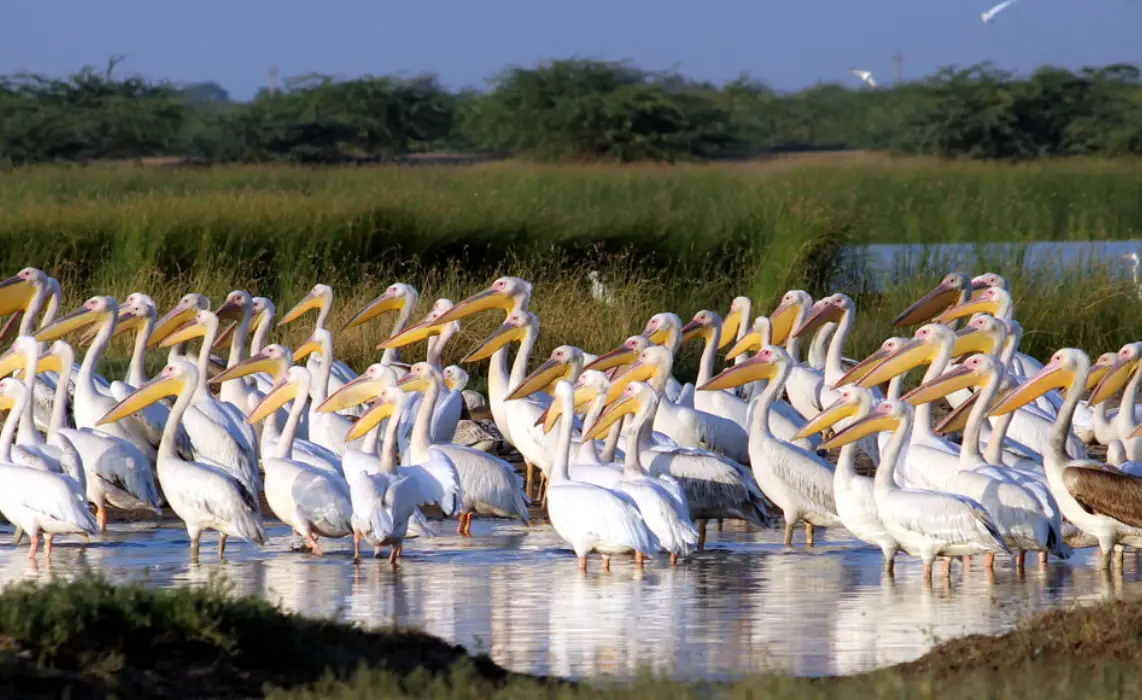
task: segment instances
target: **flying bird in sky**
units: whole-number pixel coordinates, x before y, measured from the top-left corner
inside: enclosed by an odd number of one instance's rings
[[[1017,2],[1019,0],[1003,0],[1005,1],[998,4],[981,14],[982,21],[986,24],[990,24],[995,16]]]
[[[869,87],[874,89],[878,87],[877,83],[874,79],[870,71],[863,70],[859,70],[855,68],[850,68],[850,72],[864,82]]]

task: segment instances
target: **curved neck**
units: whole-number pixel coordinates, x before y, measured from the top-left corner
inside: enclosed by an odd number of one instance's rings
[[[326,300],[320,305],[317,318],[315,322],[314,330],[322,330],[326,329],[326,325],[332,304],[332,298]]]
[[[67,411],[69,398],[68,389],[73,368],[72,358],[65,356],[61,366],[54,395],[52,413],[47,432],[47,441],[52,441],[63,426]]]
[[[148,315],[143,319],[143,324],[136,333],[133,351],[125,379],[127,384],[135,388],[142,386],[146,382],[145,371],[145,361],[148,343],[152,334],[156,322],[154,318]]]
[[[48,295],[47,289],[42,286],[38,286],[28,303],[20,320],[18,335],[32,335],[36,327],[35,323],[36,319],[43,307]]]
[[[440,334],[434,336],[429,339],[426,355],[426,361],[438,369],[443,369],[442,359],[444,347],[455,333],[457,329],[458,324],[452,323],[445,327]]]
[[[984,456],[986,463],[994,465],[1001,465],[1002,456],[1003,442],[1009,427],[1015,415],[1014,411],[997,418],[992,427],[992,429]]]
[[[960,454],[961,465],[966,467],[976,465],[984,461],[984,457],[980,449],[980,442],[982,434],[982,427],[996,395],[1002,383],[1002,375],[998,369],[980,389],[980,393],[972,407],[964,430]],[[995,441],[994,431],[991,439]]]
[[[709,330],[706,336],[703,351],[700,360],[697,381],[699,385],[707,383],[713,376],[717,350],[721,337],[721,329],[719,325],[714,325]]]
[[[12,464],[11,451],[12,444],[16,434],[16,430],[20,420],[20,416],[30,401],[26,395],[17,399],[14,409],[10,411],[0,431],[0,460]]]
[[[889,382],[887,390],[886,399],[900,400],[902,392],[902,384],[904,375],[900,374],[892,378]]]
[[[945,371],[950,361],[954,347],[954,339],[949,338],[947,342],[941,342],[936,357],[930,365],[922,379],[922,383],[927,383],[942,375]],[[941,440],[933,431],[931,418],[932,412],[932,402],[922,404],[915,409],[912,431],[921,434],[927,441],[936,441]]]
[[[581,440],[578,455],[578,462],[593,463],[602,461],[597,451],[595,440]],[[605,392],[600,392],[593,400],[584,418],[583,426],[592,426],[601,414],[605,404]],[[621,420],[615,423],[621,430]],[[612,433],[608,432],[607,439],[609,440]],[[616,430],[613,425],[611,431]]]
[[[209,396],[208,385],[210,355],[218,330],[216,324],[207,324],[203,338],[197,361],[198,374],[196,392],[200,398]]]
[[[642,466],[640,459],[640,444],[646,444],[650,439],[657,401],[655,396],[647,406],[640,408],[634,419],[634,428],[628,434],[624,460],[623,477],[629,479],[645,476],[646,472]]]
[[[538,340],[538,329],[534,324],[530,324],[525,328],[519,349],[513,361],[509,382],[510,387],[517,387],[527,377],[527,366],[533,349]]]
[[[396,474],[398,469],[398,442],[397,435],[400,423],[400,413],[398,412],[388,419],[384,427],[384,434],[381,451],[379,456],[380,462],[380,472],[387,474]],[[368,454],[376,454],[377,437],[380,430],[380,425],[373,428],[365,437],[365,441],[362,445],[362,450]]]
[[[855,314],[851,308],[846,308],[834,332],[825,357],[824,378],[827,386],[832,386],[844,376],[845,372],[842,362],[844,347],[850,334],[854,321]]]
[[[81,384],[92,391],[95,391],[95,385],[94,378],[98,364],[113,335],[117,321],[117,313],[111,313],[101,323],[98,331],[84,357],[79,374],[76,381],[77,386]]]
[[[1137,402],[1139,391],[1139,385],[1142,380],[1142,364],[1140,362],[1123,390],[1119,406],[1119,415],[1123,417],[1129,427],[1135,427],[1134,414],[1133,408]]]
[[[792,331],[785,342],[785,348],[794,363],[798,363],[800,356],[800,337],[794,337]],[[807,318],[808,308],[799,304],[797,314],[792,327],[795,329],[801,326]]]
[[[262,314],[262,316],[252,336],[250,347],[250,351],[251,355],[257,355],[264,347],[271,328],[273,317],[268,310]]]
[[[770,380],[755,402],[752,418],[751,435],[762,439],[771,441],[775,439],[769,425],[768,415],[774,402],[784,389],[791,370],[790,365],[782,363],[779,367],[777,376]]]
[[[1062,467],[1069,459],[1065,451],[1065,445],[1069,434],[1073,416],[1086,385],[1089,374],[1089,364],[1083,364],[1075,374],[1066,396],[1059,410],[1051,430],[1046,448],[1042,453],[1045,465],[1050,459]]]
[[[170,411],[166,422],[164,426],[158,450],[158,461],[167,458],[177,458],[176,447],[178,440],[179,427],[186,410],[190,405],[196,392],[197,383],[193,384],[187,383],[179,393]]]
[[[242,307],[242,315],[234,332],[231,338],[230,349],[227,364],[228,368],[233,367],[245,359],[245,347],[251,321],[251,311],[248,303]]]
[[[411,315],[418,301],[418,297],[414,296],[409,298],[407,303],[401,309],[390,333],[390,338],[395,336],[404,331],[411,317]],[[400,348],[388,348],[383,351],[380,363],[386,365],[400,361],[401,353]]]
[[[22,381],[29,399],[24,403],[24,407],[19,416],[19,427],[17,435],[17,444],[43,445],[43,440],[35,428],[33,417],[33,401],[38,365],[38,343],[33,345],[32,352],[26,353]]]
[[[274,446],[273,458],[290,459],[292,455],[293,445],[302,414],[305,408],[308,391],[304,392],[299,391],[297,395],[292,401],[287,419]],[[276,421],[276,412],[267,418],[267,422],[271,420]]]
[[[910,415],[905,414],[902,418],[900,423],[885,446],[881,451],[881,459],[874,478],[874,490],[882,493],[896,489],[895,474],[899,457],[905,442],[909,441],[912,424]]]
[[[313,383],[311,390],[312,405],[316,407],[328,397],[328,385],[332,369],[334,348],[329,337],[325,336],[321,341],[321,356],[317,365],[312,369],[313,375]]]
[[[413,428],[409,447],[412,459],[416,463],[423,463],[429,459],[428,450],[431,445],[431,421],[434,407],[440,392],[440,381],[436,376],[429,374],[429,387],[424,392],[418,409]]]
[[[574,408],[573,399],[570,393],[564,392],[561,397],[556,398],[562,402],[563,413],[559,418],[557,441],[554,454],[550,478],[551,484],[569,481],[568,471],[571,436],[574,420]]]

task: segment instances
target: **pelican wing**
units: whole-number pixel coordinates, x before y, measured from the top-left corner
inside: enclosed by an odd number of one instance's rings
[[[2,500],[10,503],[14,502],[43,519],[72,524],[85,533],[95,534],[98,528],[93,515],[87,507],[85,496],[76,490],[74,482],[59,474],[12,465],[8,465],[4,470],[4,481],[7,492]]]
[[[833,487],[834,471],[830,463],[795,445],[788,444],[784,446],[792,453],[771,458],[768,465],[775,475],[787,484],[809,502],[830,513],[837,514]]]
[[[1142,528],[1142,479],[1119,471],[1085,467],[1071,466],[1063,470],[1063,486],[1087,512],[1112,518],[1128,526]]]
[[[347,489],[326,474],[315,470],[305,469],[300,472],[291,485],[291,496],[297,508],[303,511],[318,531],[326,536],[340,536],[352,531],[352,510]]]
[[[884,504],[891,509],[890,517],[901,528],[950,543],[979,541],[981,537],[991,539],[998,549],[1006,551],[1001,535],[988,514],[981,505],[969,498],[942,492],[912,490],[895,492],[901,496],[877,502],[878,508]]]

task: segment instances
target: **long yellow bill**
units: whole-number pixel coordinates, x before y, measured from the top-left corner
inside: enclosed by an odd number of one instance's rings
[[[719,343],[717,349],[721,350],[728,346],[736,340],[736,336],[740,327],[747,322],[743,308],[732,312],[725,317],[723,321]]]
[[[96,426],[102,425],[120,420],[133,414],[169,396],[177,396],[185,389],[185,382],[182,378],[174,377],[165,377],[160,375],[123,399],[97,421]]]
[[[814,305],[805,321],[792,331],[792,337],[797,338],[803,337],[828,322],[839,322],[843,316],[844,309],[822,300]]]
[[[322,308],[325,303],[325,299],[322,295],[311,290],[309,294],[305,297],[285,314],[279,321],[278,326],[281,327],[296,320],[310,310]]]
[[[495,352],[509,343],[522,338],[524,331],[523,327],[504,323],[498,329],[478,347],[461,360],[465,363],[476,362],[491,357]]]
[[[364,436],[382,421],[392,417],[396,414],[396,407],[393,401],[384,400],[376,403],[354,422],[346,435],[346,441],[356,440]]]
[[[569,362],[553,359],[548,359],[527,376],[506,398],[506,400],[514,400],[523,398],[544,390],[561,379],[565,379],[569,368]]]
[[[804,426],[793,436],[792,440],[799,440],[824,431],[844,419],[856,416],[859,411],[859,405],[853,402],[847,402],[842,399],[838,399],[829,407],[817,415]]]
[[[859,382],[871,372],[884,360],[892,354],[896,350],[883,345],[852,368],[835,383],[834,388],[837,388]],[[899,339],[901,346],[906,342],[904,339]]]
[[[773,379],[777,373],[777,366],[772,361],[763,361],[756,356],[737,365],[727,368],[696,390],[707,391],[729,389],[747,384],[755,381]]]
[[[234,336],[238,323],[239,322],[231,322],[222,332],[217,335],[212,346],[212,349],[218,349],[227,346]]]
[[[148,342],[148,348],[158,347],[168,336],[194,320],[199,309],[195,307],[187,308],[176,307],[157,321]]]
[[[625,366],[633,363],[637,360],[638,354],[634,350],[627,348],[624,344],[598,357],[584,367],[584,371],[589,370],[595,370],[604,371],[616,367]]]
[[[1000,416],[1018,409],[1050,391],[1070,386],[1074,379],[1074,372],[1050,361],[1041,371],[1014,390],[1006,398],[999,402],[989,412],[991,416]]]
[[[942,282],[902,312],[891,324],[895,327],[901,327],[922,324],[932,319],[953,306],[959,301],[961,290],[943,280]]]
[[[192,322],[183,326],[170,334],[160,343],[160,347],[170,347],[177,344],[190,341],[202,337],[206,334],[206,327],[202,324],[196,322]]]
[[[402,310],[407,301],[403,296],[393,296],[387,292],[375,299],[360,310],[343,326],[343,331],[360,325],[387,312]]]
[[[964,401],[934,426],[933,431],[940,434],[956,432],[962,432],[966,427],[973,406],[978,402],[981,392],[976,392],[971,397]]]
[[[247,423],[254,424],[262,421],[290,401],[298,397],[300,390],[299,385],[283,379],[277,383],[248,416]]]
[[[998,336],[990,332],[984,332],[969,326],[957,331],[952,356],[957,357],[976,353],[987,354],[994,354],[999,350],[998,343]]]
[[[15,348],[11,348],[0,357],[0,378],[5,377],[12,374],[18,370],[23,370],[26,366],[26,359],[23,352],[19,352]]]
[[[281,359],[270,357],[261,352],[225,370],[210,380],[210,382],[216,384],[262,372],[270,374],[276,382],[281,380],[288,368],[288,364]]]
[[[439,324],[449,323],[482,311],[492,309],[501,309],[508,315],[514,310],[515,302],[511,296],[503,292],[493,289],[487,289],[471,296],[455,305],[435,320]]]
[[[38,331],[35,335],[36,341],[47,342],[58,339],[71,332],[85,327],[91,324],[103,321],[106,317],[107,313],[97,313],[83,307],[58,320],[49,326]]]
[[[581,441],[596,439],[604,435],[615,422],[627,415],[634,414],[639,408],[638,401],[633,397],[622,394],[619,399],[608,407],[591,426],[582,433]]]
[[[840,447],[876,433],[894,431],[899,425],[899,421],[895,417],[877,411],[855,422],[829,439],[825,440],[819,445],[819,449],[831,449],[835,447]]]
[[[61,356],[51,351],[40,356],[37,363],[37,373],[40,374],[47,372],[62,372],[63,364]],[[0,371],[3,371],[1,367]]]
[[[993,315],[997,315],[999,311],[998,303],[988,298],[973,298],[963,303],[952,307],[943,312],[936,320],[938,323],[945,323],[960,318],[966,318],[978,313],[987,313]]]
[[[596,399],[600,392],[596,386],[582,386],[575,389],[573,400],[576,414],[586,411],[590,403]],[[544,431],[549,432],[554,426],[555,420],[562,411],[561,402],[557,401],[552,401],[536,421],[534,425],[544,425]],[[556,415],[550,416],[553,411]]]
[[[379,350],[401,348],[429,338],[434,335],[439,335],[444,329],[447,324],[440,324],[433,321],[425,321],[409,327],[400,333],[384,340],[375,347]]]
[[[293,356],[294,362],[299,362],[314,353],[322,355],[322,348],[320,342],[314,337],[310,337],[300,346],[294,350]]]
[[[746,352],[758,352],[763,346],[763,339],[761,333],[754,329],[747,333],[738,341],[733,346],[725,356],[726,361],[730,361]]]
[[[378,396],[387,388],[388,382],[384,380],[371,378],[363,374],[344,385],[332,394],[315,409],[320,413],[331,413],[374,400]]]
[[[1099,382],[1090,397],[1088,402],[1090,406],[1095,406],[1108,400],[1114,396],[1124,388],[1133,374],[1138,369],[1139,359],[1133,359],[1121,361],[1117,361],[1111,366],[1102,372],[1105,376]]]
[[[692,320],[684,325],[681,330],[681,342],[685,343],[695,339],[704,338],[707,330],[700,321]],[[660,344],[658,340],[655,344]]]
[[[902,399],[915,406],[937,400],[959,390],[980,386],[985,381],[970,368],[961,365],[928,382],[923,384],[904,395]]]
[[[407,392],[419,391],[423,392],[430,388],[431,382],[429,378],[425,376],[416,376],[410,372],[401,377],[397,382],[398,387]]]
[[[24,311],[35,295],[35,287],[31,282],[17,275],[0,281],[0,315]]]
[[[885,359],[856,384],[865,388],[871,388],[888,381],[934,359],[937,353],[935,346],[917,338],[907,342],[895,352]]]
[[[772,342],[773,345],[783,345],[792,332],[800,309],[800,302],[781,303],[770,317]]]
[[[605,400],[608,405],[615,402],[622,394],[628,384],[635,381],[647,381],[655,377],[658,369],[653,365],[637,362],[613,379],[608,389]]]

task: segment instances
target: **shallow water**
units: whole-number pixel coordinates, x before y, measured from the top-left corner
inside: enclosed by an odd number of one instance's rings
[[[201,565],[189,564],[186,531],[168,526],[114,525],[105,542],[82,549],[74,543],[57,544],[52,566],[29,564],[24,547],[0,546],[0,582],[99,573],[114,581],[145,581],[157,586],[204,583],[221,574],[241,593],[265,596],[291,610],[314,616],[333,616],[373,626],[401,625],[421,628],[517,671],[582,678],[628,678],[646,669],[677,678],[728,678],[759,670],[782,670],[802,675],[850,674],[916,658],[938,641],[965,634],[1003,632],[1026,614],[1055,606],[1142,594],[1138,562],[1128,553],[1124,575],[1104,578],[1092,566],[1093,550],[1081,550],[1069,562],[1052,562],[1046,574],[1031,564],[1021,579],[1003,559],[991,581],[978,560],[966,576],[957,564],[948,587],[938,577],[931,590],[923,584],[919,563],[901,556],[894,583],[883,578],[880,552],[855,541],[841,528],[824,534],[815,550],[784,551],[779,530],[710,532],[709,549],[672,570],[664,560],[653,562],[639,575],[629,559],[615,559],[610,575],[602,573],[594,557],[588,575],[579,575],[575,559],[548,527],[476,520],[471,540],[457,537],[444,522],[437,538],[407,542],[405,560],[397,573],[386,563],[368,559],[358,570],[351,562],[351,542],[328,542],[325,558],[288,552],[285,527],[269,527],[270,543],[263,551],[244,543],[231,543],[227,562],[219,564],[204,540]],[[10,543],[10,527],[1,538]]]

